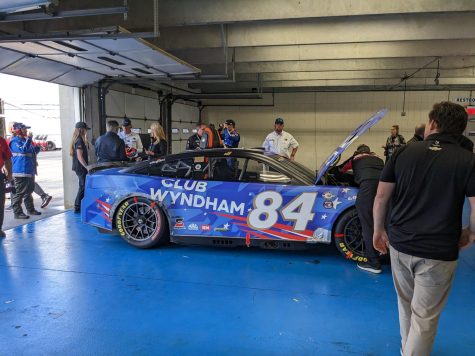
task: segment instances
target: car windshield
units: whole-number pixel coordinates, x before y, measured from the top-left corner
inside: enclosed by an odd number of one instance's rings
[[[284,157],[274,154],[265,154],[269,157],[276,160],[277,161],[284,167],[291,167],[296,170],[300,172],[303,175],[307,177],[312,181],[314,181],[316,176],[316,173],[311,170],[303,165],[295,161],[292,161]]]

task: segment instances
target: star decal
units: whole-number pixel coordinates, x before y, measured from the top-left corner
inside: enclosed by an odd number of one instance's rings
[[[327,218],[327,215],[325,214],[321,216],[321,219],[324,220]]]
[[[112,198],[108,197],[105,199],[105,202],[109,203],[111,199]]]
[[[348,188],[343,188],[342,191],[344,193],[348,193],[350,189]]]
[[[231,224],[227,223],[222,226],[226,229],[229,229],[230,225]]]
[[[338,196],[336,199],[332,201],[333,205],[333,207],[336,211],[338,205],[342,203],[342,201],[341,203],[338,199]]]

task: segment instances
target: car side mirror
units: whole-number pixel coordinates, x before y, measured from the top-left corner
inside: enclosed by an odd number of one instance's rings
[[[276,172],[266,172],[264,173],[260,173],[259,176],[259,181],[266,183],[281,184],[290,184],[292,180],[288,177],[280,173]]]

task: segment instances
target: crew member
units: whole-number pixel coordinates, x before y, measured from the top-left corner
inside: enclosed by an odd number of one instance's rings
[[[119,125],[117,121],[112,120],[107,122],[107,132],[99,137],[97,139],[95,143],[95,150],[97,158],[97,163],[116,161],[128,161],[128,158],[126,154],[125,145],[124,141],[120,139],[117,133],[119,129]]]
[[[284,126],[284,120],[281,118],[276,118],[274,126],[274,131],[267,135],[262,145],[265,150],[276,154],[282,156],[289,158],[290,160],[294,160],[299,144],[291,134],[283,130]]]
[[[460,248],[466,247],[473,243],[475,232],[475,157],[473,153],[461,147],[453,135],[461,135],[466,128],[468,119],[465,109],[460,105],[449,102],[442,102],[434,105],[425,128],[425,141],[414,143],[397,150],[387,163],[382,173],[374,205],[374,246],[380,253],[387,253],[390,248],[392,274],[398,298],[399,319],[402,342],[402,355],[430,355],[435,337],[440,316],[448,297],[454,277]],[[463,202],[466,195],[469,199],[471,207],[470,228],[462,232],[461,226]],[[384,219],[390,201],[392,206],[390,220],[388,224],[389,240],[385,230]],[[443,201],[437,204],[437,197],[443,195]]]
[[[197,123],[196,128],[196,133],[195,133],[188,138],[186,146],[186,150],[195,150],[200,149],[200,144],[203,131],[206,127],[206,124],[199,122],[201,123]]]
[[[415,131],[414,135],[407,143],[407,144],[411,144],[415,142],[423,141],[424,137],[423,139],[425,129],[425,125],[424,123],[420,123],[415,127]]]
[[[240,136],[235,127],[235,121],[231,119],[227,119],[224,124],[220,125],[219,132],[223,141],[224,147],[227,148],[237,148],[239,145],[240,140]]]
[[[32,140],[32,133],[27,133],[28,127],[18,122],[13,125],[13,136],[9,144],[13,157],[12,174],[15,186],[15,194],[13,195],[12,206],[15,219],[27,219],[30,217],[23,212],[22,205],[23,201],[29,215],[42,215],[35,209],[32,194],[34,190],[35,183],[36,161],[36,155],[40,150],[40,146],[34,146]]]
[[[373,205],[381,173],[384,167],[384,161],[375,155],[366,144],[359,145],[353,156],[346,165],[342,168],[342,172],[352,169],[355,177],[355,181],[359,186],[356,202],[356,207],[361,225],[364,244],[364,253],[367,258],[367,262],[357,262],[357,268],[374,273],[382,273],[380,260],[373,246]]]
[[[384,154],[387,162],[389,159],[395,151],[397,149],[401,147],[406,144],[405,140],[403,136],[399,134],[399,125],[393,125],[391,128],[391,135],[387,138],[385,146],[381,147],[384,148]]]
[[[125,142],[127,152],[127,148],[130,154],[129,158],[134,159],[139,157],[143,152],[143,145],[139,134],[132,131],[132,124],[130,118],[124,118],[122,125],[123,130],[118,133],[119,137]]]
[[[149,159],[156,159],[165,156],[168,152],[168,146],[165,133],[163,127],[158,123],[152,123],[150,130],[151,141],[149,149],[145,151]]]
[[[77,122],[75,125],[75,130],[73,134],[70,146],[70,156],[72,156],[72,169],[78,177],[79,186],[74,205],[74,213],[80,213],[81,203],[84,196],[85,182],[88,171],[88,148],[86,136],[87,130],[90,129],[85,122]]]

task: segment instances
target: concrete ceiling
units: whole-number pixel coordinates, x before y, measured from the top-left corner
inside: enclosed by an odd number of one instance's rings
[[[153,0],[129,1],[127,15],[110,13],[105,15],[60,18],[53,13],[48,20],[9,21],[0,19],[0,30],[6,33],[46,34],[55,31],[87,30],[107,26],[121,26],[132,32],[159,32],[159,37],[147,39],[181,59],[202,70],[201,76],[184,76],[168,78],[167,82],[206,92],[237,91],[241,92],[262,91],[337,90],[402,90],[406,84],[407,89],[435,90],[440,89],[471,89],[475,84],[475,0],[408,0],[401,2],[374,0],[199,0],[159,0],[157,9]],[[59,0],[56,14],[83,11],[104,8],[116,9],[124,5],[123,0]],[[136,79],[148,83],[164,80],[150,76]]]

